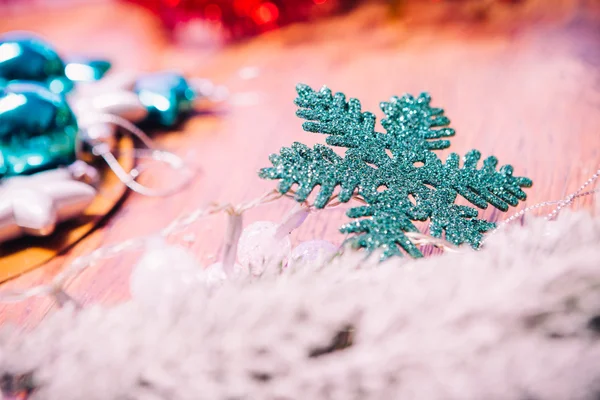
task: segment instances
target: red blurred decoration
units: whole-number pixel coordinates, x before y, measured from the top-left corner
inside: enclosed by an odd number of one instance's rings
[[[219,24],[227,34],[228,38],[234,40],[262,33],[291,23],[310,20],[319,17],[349,10],[360,0],[124,0],[129,2],[139,4],[149,9],[159,16],[167,29],[172,30],[181,25],[198,20],[204,20]]]
[[[275,29],[291,23],[305,21],[351,10],[357,4],[369,0],[119,0],[126,2],[138,4],[152,11],[162,22],[167,30],[173,33],[173,37],[190,42],[201,41],[209,37],[208,42],[218,42],[241,39]],[[456,5],[455,14],[460,15],[461,6],[479,6],[478,11],[486,11],[497,5],[518,5],[526,2],[526,0],[372,0],[378,2],[388,3],[392,15],[403,18],[405,6],[409,4],[419,4],[427,6]],[[28,12],[35,6],[41,9],[50,7],[51,0],[0,0],[0,12],[5,4],[12,10],[18,9]],[[60,0],[61,5],[82,3],[88,0]]]
[[[261,25],[271,23],[275,23],[279,16],[279,11],[278,7],[274,4],[270,2],[266,2],[255,8],[252,17],[254,21],[257,25]]]
[[[221,9],[218,5],[214,4],[209,4],[205,7],[204,12],[204,14],[205,18],[209,21],[220,21],[222,17],[222,13]]]

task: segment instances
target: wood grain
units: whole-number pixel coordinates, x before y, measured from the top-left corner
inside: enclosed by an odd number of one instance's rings
[[[528,204],[561,198],[584,182],[600,165],[600,2],[556,0],[518,10],[518,18],[505,13],[487,22],[448,17],[452,13],[431,14],[426,7],[404,10],[411,18],[391,19],[383,5],[367,5],[349,14],[309,24],[298,24],[245,42],[221,48],[170,45],[157,20],[137,7],[116,4],[96,5],[1,20],[0,30],[29,29],[45,35],[65,53],[90,52],[114,58],[118,69],[143,70],[178,68],[189,74],[209,78],[230,88],[233,97],[227,111],[211,115],[198,115],[174,131],[156,135],[162,145],[179,152],[202,171],[189,188],[173,197],[158,199],[132,195],[101,229],[89,236],[66,255],[5,284],[3,288],[25,288],[48,280],[67,262],[98,247],[159,230],[180,214],[215,201],[239,202],[257,197],[273,187],[273,183],[257,179],[256,169],[268,165],[267,155],[296,140],[311,144],[324,141],[322,136],[303,132],[293,104],[295,83],[301,82],[316,86],[324,85],[361,99],[364,108],[378,113],[378,102],[396,94],[430,91],[434,104],[445,108],[457,131],[450,150],[462,154],[473,148],[515,166],[515,174],[532,177],[535,186],[528,190]],[[84,303],[114,304],[128,298],[128,275],[137,255],[129,253],[107,261],[85,272],[68,286],[68,292]],[[318,237],[340,242],[337,228],[345,218],[342,208],[313,215],[293,236],[294,241]],[[38,299],[0,307],[0,323],[15,323],[27,328],[36,324],[52,308],[48,299]],[[206,263],[218,252],[224,221],[217,216],[190,229],[196,240],[188,244]],[[246,223],[257,219],[278,220],[292,205],[283,200],[247,213]],[[588,197],[577,202],[575,209],[592,209],[593,200]],[[507,216],[487,210],[483,216],[496,220]]]

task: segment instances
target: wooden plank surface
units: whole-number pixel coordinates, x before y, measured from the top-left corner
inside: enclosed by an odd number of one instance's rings
[[[463,154],[473,148],[515,166],[515,174],[532,177],[535,186],[528,190],[528,204],[558,199],[575,190],[600,166],[600,1],[552,0],[521,8],[515,16],[505,13],[487,23],[429,13],[430,7],[405,10],[411,17],[403,20],[391,20],[384,5],[367,5],[345,16],[292,26],[232,46],[174,46],[156,19],[141,8],[120,4],[100,4],[1,18],[0,31],[29,29],[46,36],[65,54],[82,53],[112,58],[117,70],[150,70],[173,68],[229,86],[232,102],[224,113],[196,116],[176,130],[156,135],[159,143],[180,153],[201,171],[189,189],[164,200],[131,195],[100,228],[64,256],[1,286],[5,289],[25,288],[50,280],[67,262],[98,247],[157,231],[179,215],[213,201],[240,202],[254,198],[274,187],[274,183],[257,179],[256,169],[268,165],[268,155],[297,140],[309,144],[323,142],[323,136],[303,132],[293,104],[295,84],[301,82],[318,87],[323,85],[361,99],[364,109],[378,113],[378,102],[397,94],[431,92],[434,105],[445,108],[457,133],[450,150]],[[128,276],[136,254],[117,256],[87,271],[68,285],[68,293],[84,303],[116,304],[128,297]],[[195,239],[188,244],[206,264],[219,249],[224,219],[214,217],[187,230]],[[314,215],[292,236],[294,241],[318,237],[340,242],[337,228],[344,219],[343,208]],[[41,298],[21,303],[0,306],[0,323],[15,323],[28,328],[36,324],[51,308],[50,300]],[[293,204],[283,200],[250,212],[245,222],[261,219],[278,220]],[[593,200],[585,197],[573,207],[592,209]],[[485,217],[496,220],[509,216],[485,211]]]

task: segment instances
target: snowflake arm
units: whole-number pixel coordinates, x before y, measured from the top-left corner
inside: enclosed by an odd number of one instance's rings
[[[450,147],[450,141],[443,138],[454,136],[455,132],[453,128],[448,128],[450,121],[444,114],[443,109],[430,107],[431,97],[426,93],[422,93],[416,98],[410,95],[405,95],[401,97],[394,96],[389,102],[381,102],[380,107],[386,116],[381,122],[387,133],[394,137],[395,150],[409,150],[415,152],[444,149]]]
[[[457,193],[449,187],[441,187],[431,192],[426,205],[430,222],[429,228],[430,234],[434,237],[441,237],[444,231],[446,240],[458,246],[464,243],[469,243],[472,247],[477,248],[480,244],[483,234],[494,228],[496,224],[475,218],[479,215],[475,208],[455,204]]]
[[[339,231],[346,234],[359,234],[348,240],[357,247],[365,247],[369,252],[380,249],[382,259],[401,254],[398,245],[414,258],[418,258],[423,256],[421,252],[405,234],[405,232],[419,232],[413,224],[410,217],[413,204],[405,198],[391,193],[383,193],[379,194],[379,199],[370,205],[351,208],[346,216],[357,219],[342,226]]]
[[[300,202],[305,201],[315,187],[320,185],[320,190],[315,201],[316,208],[323,208],[331,198],[336,186],[341,185],[339,196],[340,201],[345,202],[350,200],[355,190],[360,184],[360,176],[369,172],[360,170],[360,174],[351,172],[357,169],[365,169],[367,165],[351,158],[342,158],[329,148],[322,145],[315,145],[313,149],[300,143],[295,143],[289,148],[283,148],[279,154],[274,154],[269,157],[274,167],[260,169],[259,176],[264,179],[279,179],[280,183],[278,189],[280,193],[284,194],[288,192],[294,184],[298,184],[295,199]]]
[[[519,200],[525,200],[526,195],[522,187],[531,187],[532,182],[529,178],[513,176],[513,167],[509,165],[502,166],[499,171],[495,171],[499,160],[492,156],[485,159],[481,169],[476,169],[481,156],[480,152],[472,149],[465,157],[464,167],[460,168],[458,155],[453,153],[446,159],[444,178],[446,186],[451,187],[473,204],[480,208],[487,208],[488,203],[502,211],[507,211],[509,207],[518,205]]]

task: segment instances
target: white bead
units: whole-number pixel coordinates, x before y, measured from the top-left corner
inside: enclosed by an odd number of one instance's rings
[[[339,248],[326,240],[312,240],[310,241],[306,241],[301,243],[293,249],[290,258],[289,267],[297,267],[307,263],[324,261],[335,254]]]
[[[182,247],[168,245],[158,240],[149,244],[145,252],[132,271],[130,279],[130,289],[132,297],[137,301],[147,306],[157,308],[167,304],[179,304],[194,290],[204,284],[206,277],[201,265],[196,260],[193,254],[188,250]]]
[[[288,235],[278,240],[274,237],[279,225],[269,221],[258,221],[245,228],[241,235],[238,245],[238,260],[243,267],[248,268],[253,275],[259,275],[263,273],[266,267],[275,265],[281,262],[285,263],[290,253],[291,245]]]

